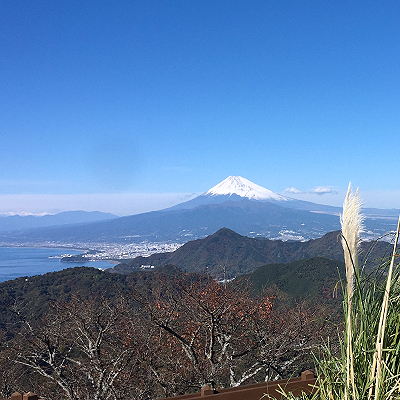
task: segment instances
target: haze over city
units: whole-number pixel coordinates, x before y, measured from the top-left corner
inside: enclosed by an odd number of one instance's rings
[[[400,144],[400,47],[400,3],[393,1],[318,2],[314,1],[145,1],[70,1],[66,2],[7,0],[0,3],[0,126],[2,138],[0,149],[0,213],[51,213],[69,210],[103,211],[126,215],[165,208],[187,200],[208,190],[230,175],[240,175],[276,193],[322,204],[341,206],[349,181],[358,188],[365,207],[400,208],[400,191],[396,151]]]

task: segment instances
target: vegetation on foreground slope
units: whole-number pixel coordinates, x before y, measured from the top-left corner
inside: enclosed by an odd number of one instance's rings
[[[69,302],[75,294],[84,299],[89,299],[100,294],[108,299],[121,295],[132,298],[132,288],[141,293],[151,292],[161,284],[174,286],[176,280],[180,280],[184,275],[195,281],[212,281],[211,277],[207,274],[194,272],[186,274],[171,264],[157,269],[135,271],[129,274],[113,274],[93,268],[85,267],[69,268],[61,271],[30,277],[24,277],[0,283],[0,330],[5,329],[10,332],[15,322],[15,315],[10,309],[15,303],[26,306],[35,318],[39,318],[49,311],[49,303],[56,301]],[[296,303],[303,299],[313,302],[327,301],[331,303],[332,291],[337,282],[338,271],[344,271],[344,263],[319,257],[291,263],[274,264],[263,266],[249,275],[244,275],[228,284],[233,287],[238,282],[250,290],[250,296],[259,295],[265,290],[275,295],[274,304],[278,303],[287,305]]]
[[[359,236],[362,228],[362,217],[360,213],[360,204],[356,194],[352,195],[350,186],[345,200],[342,221],[342,241],[346,264],[346,284],[343,288],[344,294],[343,308],[344,312],[344,330],[340,337],[341,350],[338,355],[331,349],[329,341],[326,343],[322,357],[317,359],[318,389],[312,398],[316,400],[377,400],[400,399],[400,268],[396,251],[399,237],[400,225],[400,218],[394,239],[393,252],[389,260],[370,273],[366,272],[363,265],[359,266],[358,257]],[[289,393],[286,398],[292,398]]]
[[[396,252],[400,227],[400,218],[394,242],[394,248],[390,262],[367,276],[359,267],[357,254],[362,221],[357,193],[352,195],[350,186],[344,205],[342,221],[342,241],[345,255],[347,284],[345,290],[344,314],[346,327],[342,347],[342,352],[340,358],[332,357],[329,352],[320,364],[320,374],[326,377],[320,383],[320,395],[322,399],[381,399],[400,398],[400,304],[399,300],[400,292],[399,280],[400,276],[399,264],[395,265]]]
[[[144,265],[153,265],[157,268],[170,263],[185,272],[205,272],[217,279],[225,278],[233,278],[239,275],[251,273],[261,266],[275,263],[287,263],[318,256],[340,261],[344,261],[343,251],[339,240],[340,232],[336,231],[327,233],[320,238],[304,242],[298,241],[291,241],[271,240],[263,238],[251,238],[241,235],[227,228],[223,228],[205,238],[188,242],[173,252],[154,254],[148,257],[137,257],[109,269],[110,272],[123,273],[131,273]],[[370,242],[363,242],[360,246],[360,259],[365,260],[369,268],[375,266],[375,260],[379,260],[390,253],[387,243],[377,242],[372,247]]]
[[[74,294],[67,301],[50,301],[48,309],[40,319],[30,314],[29,304],[14,303],[11,307],[15,317],[4,334],[0,360],[0,390],[5,398],[16,390],[23,392],[32,390],[49,400],[56,399],[78,400],[91,397],[98,400],[128,398],[149,399],[200,391],[201,386],[208,384],[214,387],[226,387],[290,376],[310,366],[310,349],[315,347],[330,327],[323,310],[314,310],[302,303],[290,308],[274,310],[273,298],[265,294],[255,297],[241,287],[237,289],[222,285],[205,276],[201,279],[193,274],[169,275],[163,274],[157,285],[148,285],[143,281],[138,285],[132,285],[129,294],[95,295],[84,297]]]
[[[89,398],[103,400],[127,398],[148,399],[198,392],[204,384],[218,388],[293,376],[313,365],[312,355],[326,345],[317,369],[321,378],[318,399],[389,398],[384,396],[395,396],[399,379],[399,327],[398,290],[395,284],[389,292],[379,284],[386,278],[386,271],[364,275],[358,269],[353,247],[345,265],[354,282],[351,297],[346,290],[344,313],[348,330],[336,319],[341,310],[331,311],[337,302],[325,306],[297,301],[286,303],[281,301],[278,309],[274,296],[258,287],[247,286],[248,282],[264,279],[265,287],[272,285],[276,294],[296,298],[303,297],[302,282],[316,278],[308,288],[314,297],[331,290],[335,282],[331,271],[343,269],[340,262],[319,258],[263,267],[237,284],[219,284],[204,273],[184,273],[172,266],[126,275],[112,274],[87,268],[72,269],[39,277],[9,281],[0,285],[0,301],[6,316],[1,323],[2,344],[0,350],[0,393],[5,399],[16,390],[23,392],[32,390],[49,400],[62,399],[75,400]],[[388,307],[386,322],[379,325],[377,317],[384,299]],[[370,330],[381,332],[377,350],[375,340],[371,338]],[[345,334],[340,347],[336,333],[344,330]],[[392,281],[399,278],[393,261]],[[365,380],[366,368],[374,373]],[[350,241],[349,236],[344,234],[346,246]]]

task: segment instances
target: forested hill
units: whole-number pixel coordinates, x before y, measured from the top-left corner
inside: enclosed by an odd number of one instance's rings
[[[150,257],[135,259],[128,265],[119,265],[108,271],[101,271],[93,268],[79,267],[32,277],[24,277],[0,283],[0,330],[13,320],[12,307],[16,306],[28,309],[31,314],[39,317],[46,310],[49,300],[69,301],[74,294],[86,298],[101,295],[111,298],[121,295],[131,297],[133,292],[150,293],[161,286],[172,285],[184,276],[192,280],[219,278],[230,278],[248,273],[253,273],[242,279],[249,281],[256,293],[262,288],[274,288],[286,299],[329,297],[343,267],[341,242],[338,238],[338,232],[331,232],[318,239],[305,242],[285,242],[262,239],[253,239],[239,235],[228,229],[222,229],[205,239],[189,242],[172,253],[156,254]],[[390,254],[390,246],[386,243],[377,243],[369,259],[373,260],[382,257],[385,253]],[[360,261],[371,247],[371,243],[363,243],[361,251]],[[158,268],[148,270],[134,270],[142,265],[152,264]],[[118,271],[126,274],[111,273]],[[182,271],[190,272],[186,276]]]
[[[77,296],[84,301],[100,297],[112,299],[124,296],[135,307],[135,301],[136,295],[150,296],[160,291],[165,292],[177,286],[177,282],[208,282],[212,280],[209,275],[200,273],[192,273],[186,274],[171,264],[154,270],[136,271],[130,274],[113,274],[93,268],[83,267],[70,268],[60,271],[27,278],[23,277],[0,283],[0,330],[13,331],[13,325],[18,319],[15,313],[17,309],[29,314],[33,318],[38,319],[48,311],[49,304],[55,301],[60,302],[69,302],[72,298]],[[277,296],[277,300],[285,302],[297,299],[306,299],[311,300],[332,298],[332,291],[339,278],[338,270],[343,271],[343,262],[318,257],[287,263],[264,265],[249,275],[244,275],[229,284],[233,286],[244,284],[254,294],[259,294],[262,288]]]
[[[78,296],[83,299],[92,299],[100,296],[111,299],[120,296],[133,299],[133,293],[150,293],[163,282],[164,287],[175,284],[175,280],[183,278],[193,280],[212,280],[208,275],[194,273],[184,275],[178,268],[171,266],[166,266],[153,271],[137,271],[128,275],[115,274],[89,267],[77,267],[30,277],[23,277],[0,283],[0,331],[6,328],[6,324],[15,320],[14,309],[19,308],[38,318],[48,310],[48,304],[54,301],[61,302],[69,302],[73,296]]]
[[[151,265],[157,268],[167,264],[172,264],[186,272],[205,272],[216,278],[232,278],[239,275],[249,273],[261,266],[266,264],[291,262],[312,257],[323,257],[343,261],[343,251],[338,231],[328,233],[320,238],[304,242],[296,241],[289,241],[271,240],[263,238],[251,238],[240,235],[229,229],[223,228],[208,237],[188,242],[174,252],[153,254],[149,257],[137,257],[128,262],[113,267],[108,271],[116,273],[130,273],[144,265]],[[385,255],[388,250],[388,244],[384,242],[371,243],[365,241],[361,246],[360,261],[366,258],[372,248],[372,252],[368,257],[368,261],[379,259]]]
[[[312,300],[328,300],[341,294],[340,285],[336,286],[340,278],[345,278],[345,271],[344,262],[330,259],[323,257],[315,257],[287,263],[283,263],[263,265],[250,274],[243,275],[237,279],[247,282],[252,289],[252,293],[259,294],[264,289],[270,289],[275,288],[277,298],[282,297],[286,300],[302,298]]]

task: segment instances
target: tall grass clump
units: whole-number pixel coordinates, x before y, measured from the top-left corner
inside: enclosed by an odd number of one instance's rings
[[[400,274],[399,255],[396,253],[400,229],[400,215],[396,232],[393,238],[393,250],[390,259],[384,260],[371,272],[367,272],[364,265],[358,266],[358,250],[363,224],[363,217],[360,212],[361,204],[357,192],[353,194],[349,185],[341,217],[341,239],[344,253],[346,272],[346,281],[342,286],[344,296],[343,305],[343,328],[338,331],[338,338],[331,338],[322,350],[322,354],[316,359],[317,385],[313,395],[294,396],[282,390],[283,397],[288,400],[301,399],[328,400],[400,400]],[[335,351],[331,343],[339,343],[339,351]]]
[[[317,360],[318,389],[313,398],[324,400],[367,400],[400,399],[400,269],[396,252],[400,227],[400,218],[394,239],[392,256],[387,260],[382,260],[381,264],[372,272],[367,273],[362,266],[358,266],[358,248],[363,219],[360,213],[361,205],[357,193],[353,194],[349,185],[341,217],[341,235],[346,267],[346,282],[343,286],[344,298],[343,306],[344,318],[344,331],[339,334],[340,350],[338,355],[333,353],[327,345],[321,358]]]

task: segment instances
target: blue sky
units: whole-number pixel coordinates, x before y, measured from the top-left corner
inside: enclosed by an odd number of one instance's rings
[[[229,0],[107,1],[47,1],[3,0],[0,4],[0,212],[50,212],[77,209],[109,211],[122,215],[162,208],[196,193],[204,192],[230,175],[239,175],[276,192],[321,203],[341,205],[349,181],[359,187],[366,206],[400,208],[400,187],[397,162],[400,145],[400,3],[396,1],[240,1]]]

